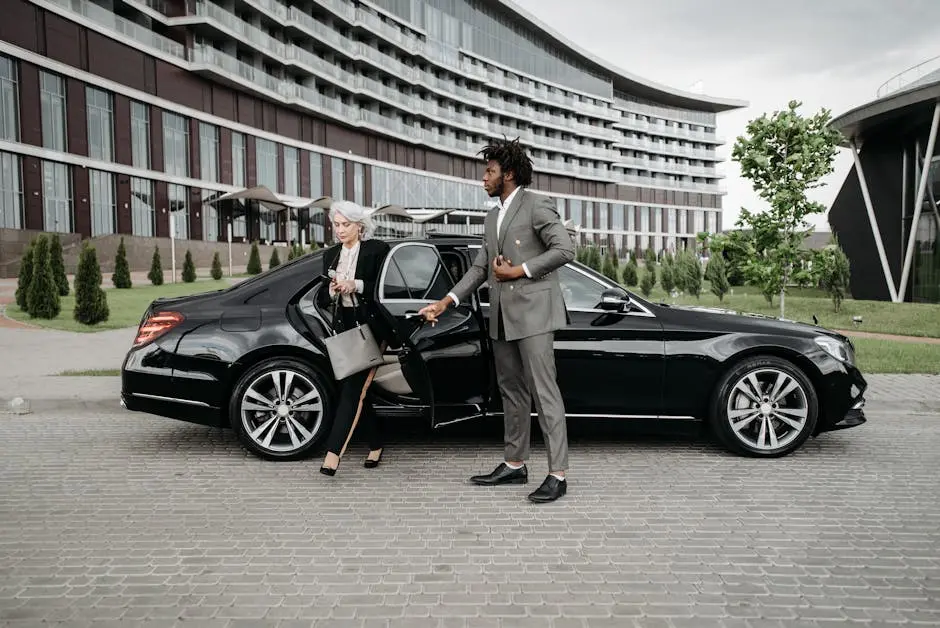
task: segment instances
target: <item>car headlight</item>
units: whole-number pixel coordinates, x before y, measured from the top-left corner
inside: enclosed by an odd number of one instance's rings
[[[821,336],[814,339],[816,344],[832,357],[842,362],[852,364],[853,360],[852,353],[846,345],[846,344],[834,338],[826,336]]]

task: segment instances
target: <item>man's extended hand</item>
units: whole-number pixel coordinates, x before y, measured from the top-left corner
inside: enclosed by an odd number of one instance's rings
[[[449,296],[445,297],[445,298],[426,306],[418,311],[418,314],[424,317],[426,321],[436,324],[438,316],[444,312],[452,301]]]
[[[495,279],[500,282],[518,279],[526,275],[522,266],[512,266],[511,260],[504,258],[501,254],[493,260],[493,271]]]

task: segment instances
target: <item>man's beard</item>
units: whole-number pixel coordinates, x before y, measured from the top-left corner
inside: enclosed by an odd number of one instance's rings
[[[504,189],[504,181],[501,179],[499,183],[492,192],[489,192],[490,198],[501,197]]]

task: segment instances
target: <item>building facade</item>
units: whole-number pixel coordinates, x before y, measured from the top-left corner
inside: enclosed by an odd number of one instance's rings
[[[830,226],[851,262],[851,292],[856,299],[926,302],[940,303],[940,146],[937,141],[940,128],[940,56],[896,75],[879,88],[876,99],[834,118],[831,125],[842,132],[845,146],[852,151],[855,165],[846,178],[828,213]]]
[[[716,114],[747,103],[685,93],[627,74],[579,49],[507,0],[6,0],[0,27],[0,228],[74,233],[86,238],[114,234],[212,241],[225,240],[230,226],[234,241],[329,240],[321,210],[276,211],[254,201],[213,201],[223,194],[261,185],[285,199],[347,198],[368,206],[398,203],[418,215],[442,209],[454,210],[436,220],[441,230],[478,231],[488,201],[480,183],[482,170],[477,151],[492,138],[517,137],[529,149],[537,172],[532,187],[555,198],[562,216],[581,226],[581,239],[620,251],[682,248],[700,232],[721,230],[722,175],[718,171]]]

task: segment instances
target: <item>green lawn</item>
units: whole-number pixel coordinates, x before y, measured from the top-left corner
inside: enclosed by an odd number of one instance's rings
[[[832,329],[857,329],[862,331],[925,337],[940,337],[940,305],[932,304],[845,300],[838,314],[834,312],[832,302],[822,291],[814,289],[801,290],[796,289],[786,296],[785,318],[796,321],[812,323],[813,314],[817,316],[820,325]],[[710,292],[706,281],[700,298],[682,294],[675,299],[665,294],[658,285],[649,298],[655,302],[721,307],[739,311],[779,316],[779,301],[775,297],[773,305],[769,305],[757,289],[751,286],[734,287],[734,294],[726,294],[722,303]],[[852,320],[853,316],[861,316],[864,321],[856,327]],[[641,296],[638,288],[627,288]]]
[[[917,373],[940,374],[940,344],[934,344],[867,338],[851,338],[856,350],[856,357],[859,369],[865,374],[886,373]]]
[[[70,331],[91,332],[137,326],[144,311],[153,300],[159,297],[182,296],[226,288],[232,284],[225,279],[217,281],[213,280],[201,280],[191,283],[166,284],[162,286],[153,286],[148,283],[124,290],[112,289],[105,290],[111,315],[107,321],[94,326],[81,324],[74,320],[73,315],[75,302],[73,289],[70,295],[61,299],[61,311],[58,317],[48,320],[31,318],[28,314],[22,311],[14,304],[7,305],[7,314],[13,319],[48,328]]]

